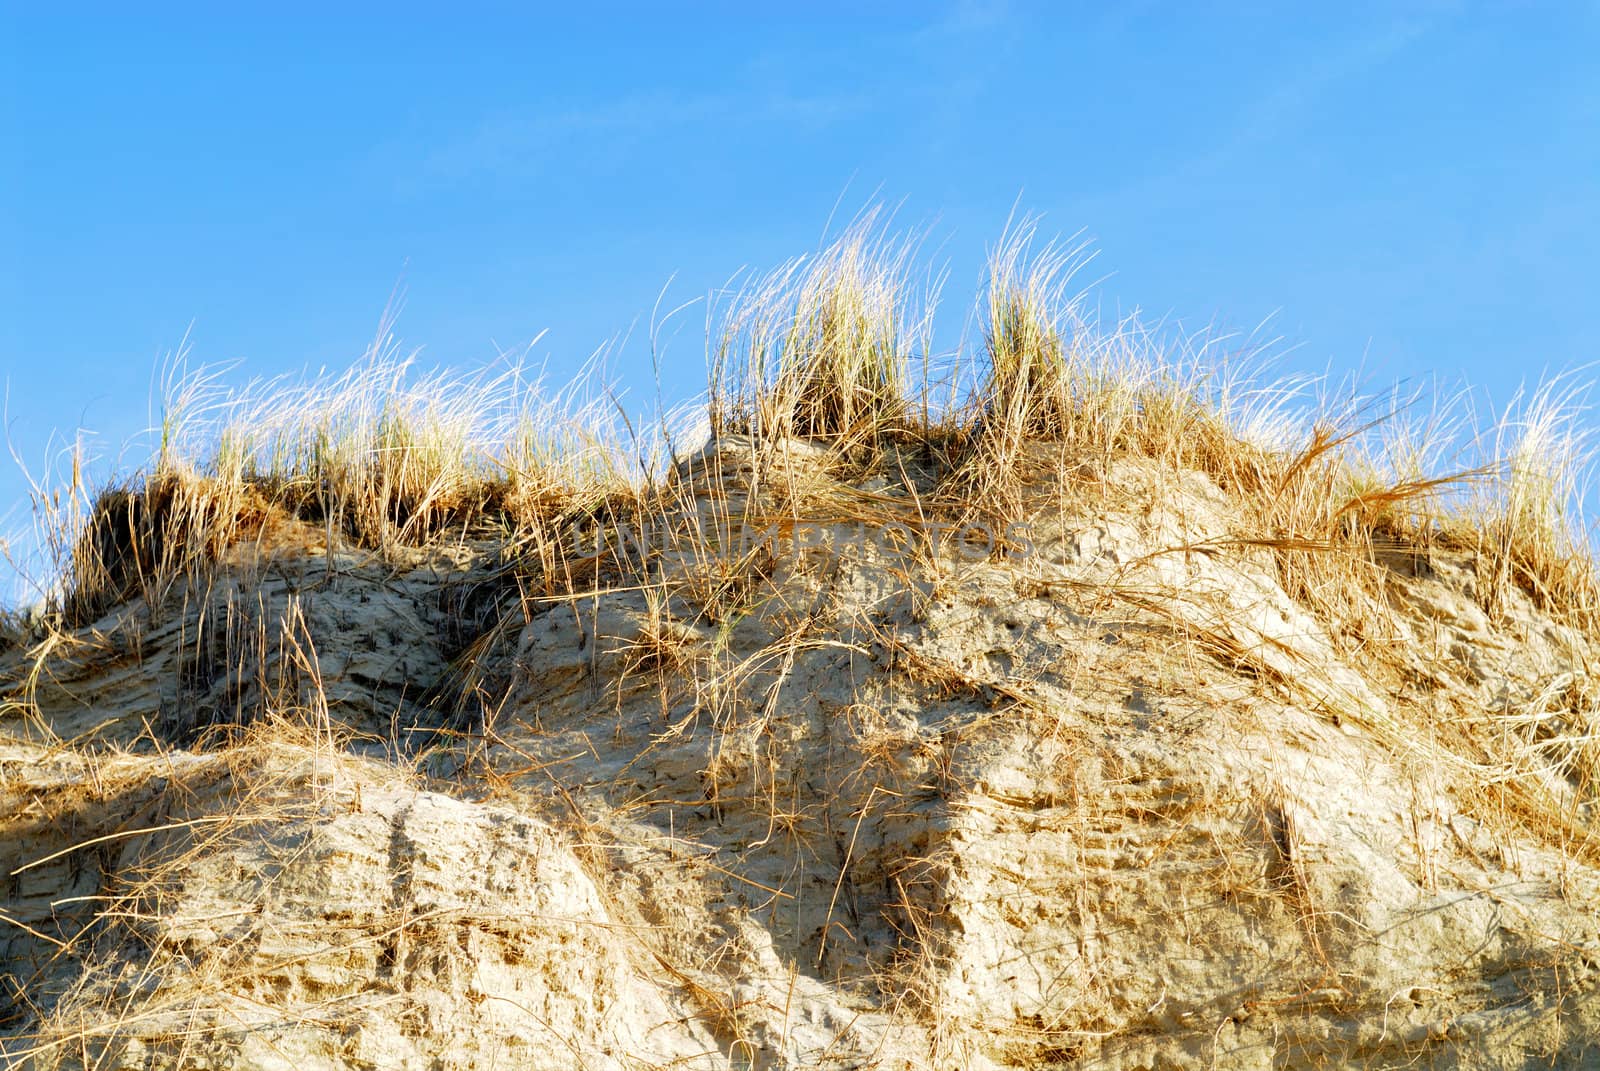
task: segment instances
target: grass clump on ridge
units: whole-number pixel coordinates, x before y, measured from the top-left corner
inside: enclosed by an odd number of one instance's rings
[[[363,360],[341,376],[304,382],[274,379],[231,392],[218,387],[215,374],[168,376],[159,445],[148,470],[89,498],[78,480],[65,497],[36,490],[33,501],[46,552],[56,568],[54,606],[71,625],[86,624],[117,603],[139,595],[154,603],[174,582],[223,559],[234,547],[289,542],[305,551],[347,548],[386,551],[448,540],[494,538],[512,545],[538,541],[565,513],[584,510],[638,482],[637,466],[611,445],[619,440],[603,404],[576,401],[576,389],[549,398],[514,365],[495,374],[459,375],[439,372],[411,378],[412,362],[397,355],[385,329]]]
[[[1559,607],[1589,623],[1600,622],[1600,603],[1582,513],[1583,495],[1594,477],[1595,430],[1580,423],[1588,408],[1589,386],[1567,375],[1555,377],[1530,393],[1519,391],[1510,404],[1504,420],[1495,428],[1496,455],[1504,460],[1494,468],[1487,495],[1481,491],[1470,509],[1477,520],[1475,541],[1488,590],[1498,598],[1514,586],[1533,592],[1545,606]]]
[[[1272,447],[1288,441],[1291,419],[1284,411],[1300,392],[1283,384],[1253,385],[1246,376],[1209,357],[1224,339],[1196,340],[1152,330],[1130,315],[1108,329],[1096,320],[1083,294],[1070,291],[1073,278],[1092,260],[1087,245],[1039,241],[1036,220],[1025,218],[1008,229],[990,255],[981,315],[984,330],[978,382],[952,419],[959,442],[944,499],[954,507],[1004,521],[1016,520],[1025,510],[1025,490],[1043,471],[1088,466],[1104,476],[1117,456],[1152,458],[1175,468],[1202,470],[1232,491],[1258,492],[1267,478]]]
[[[1062,249],[1050,244],[1035,258],[1028,259],[1035,226],[1028,221],[1004,237],[990,259],[983,352],[987,362],[986,374],[971,403],[969,443],[950,487],[952,499],[988,508],[997,516],[1008,521],[1021,513],[1019,463],[1029,441],[1059,441],[1073,432],[1079,422],[1075,410],[1072,379],[1074,302],[1065,297],[1065,289],[1078,265],[1082,248]]]
[[[711,372],[710,414],[713,432],[743,432],[767,441],[802,438],[846,444],[874,444],[908,420],[909,354],[921,344],[924,349],[938,290],[936,283],[919,302],[912,301],[911,272],[915,243],[891,240],[875,228],[876,213],[869,213],[811,259],[797,259],[753,281],[737,294],[717,334]]]

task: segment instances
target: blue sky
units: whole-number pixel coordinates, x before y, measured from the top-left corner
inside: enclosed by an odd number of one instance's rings
[[[742,266],[766,267],[813,248],[836,202],[848,214],[877,196],[899,206],[897,222],[929,230],[929,256],[950,266],[941,344],[953,345],[991,244],[1015,204],[1044,216],[1044,229],[1093,239],[1102,304],[1187,324],[1250,329],[1269,315],[1299,368],[1469,382],[1502,402],[1522,379],[1600,358],[1600,5],[1122,5],[1108,11],[1073,4],[843,5],[458,5],[442,13],[400,5],[145,6],[0,9],[0,350],[9,441],[34,469],[81,426],[110,465],[147,421],[152,370],[188,333],[196,361],[243,361],[236,378],[349,362],[361,351],[397,281],[408,295],[397,332],[431,364],[476,365],[549,331],[533,352],[557,381],[650,309],[668,278],[679,301],[716,287]],[[691,330],[668,351],[666,393],[687,398],[703,385],[703,345]],[[639,331],[610,366],[637,397],[648,394],[648,354]],[[25,525],[24,482],[11,464],[0,465],[0,528]]]

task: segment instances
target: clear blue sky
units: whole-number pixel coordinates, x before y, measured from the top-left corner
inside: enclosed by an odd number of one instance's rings
[[[1271,313],[1304,368],[1469,380],[1502,401],[1523,377],[1600,358],[1600,15],[1597,5],[1117,5],[1113,13],[1070,4],[876,5],[866,18],[847,5],[450,5],[444,15],[405,5],[278,5],[124,5],[41,15],[44,5],[5,6],[0,27],[0,348],[10,441],[35,468],[52,436],[90,428],[107,458],[145,424],[152,369],[189,329],[197,361],[245,360],[240,377],[350,362],[370,336],[392,286],[403,278],[408,297],[398,332],[431,363],[476,364],[549,330],[536,352],[557,379],[648,310],[670,275],[681,299],[706,291],[744,265],[769,266],[812,247],[841,192],[848,211],[881,192],[906,224],[931,226],[930,249],[952,269],[946,304],[963,307],[1014,202],[1044,215],[1046,228],[1094,239],[1104,302],[1182,321],[1251,327]],[[676,342],[665,387],[686,397],[702,386],[702,344],[692,334]],[[0,465],[0,528],[23,524],[21,477]],[[642,391],[649,357],[638,343],[617,354],[613,372]]]

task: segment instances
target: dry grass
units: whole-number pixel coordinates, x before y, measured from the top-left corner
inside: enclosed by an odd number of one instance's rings
[[[237,545],[293,538],[305,549],[350,547],[379,551],[488,534],[515,546],[544,542],[560,517],[588,509],[640,483],[640,458],[623,452],[628,441],[609,400],[583,399],[583,381],[552,397],[516,363],[476,374],[415,374],[412,361],[399,355],[385,329],[359,364],[341,376],[303,381],[278,378],[227,391],[212,372],[183,373],[181,359],[164,380],[159,442],[148,470],[89,497],[75,455],[66,493],[35,488],[34,507],[43,547],[53,566],[51,607],[70,625],[87,624],[111,606],[137,596],[157,605],[177,580],[193,578]]]
[[[963,403],[939,408],[913,396],[911,361],[921,355],[924,376],[960,377],[962,358],[930,370],[930,322],[940,280],[917,286],[915,241],[893,237],[870,212],[812,258],[796,260],[736,291],[713,326],[709,417],[715,439],[747,433],[755,444],[751,490],[724,520],[797,513],[795,473],[814,476],[842,457],[883,464],[878,448],[899,438],[924,445],[943,481],[928,509],[1015,519],[1041,470],[1105,472],[1118,455],[1208,473],[1253,519],[1241,539],[1281,542],[1303,570],[1310,547],[1361,551],[1444,540],[1479,551],[1487,604],[1516,586],[1564,614],[1593,615],[1593,562],[1576,511],[1593,442],[1577,420],[1585,395],[1569,378],[1545,386],[1478,438],[1479,461],[1443,466],[1440,444],[1460,440],[1461,413],[1407,422],[1414,399],[1379,405],[1345,396],[1316,402],[1305,383],[1253,380],[1251,360],[1213,361],[1226,340],[1187,341],[1128,320],[1105,328],[1068,287],[1087,259],[1083,246],[1039,242],[1033,220],[1010,228],[992,254],[983,309],[983,375]],[[266,543],[292,521],[301,544],[379,550],[488,534],[551,577],[564,573],[573,530],[596,520],[637,522],[681,510],[683,488],[661,480],[669,459],[695,447],[658,428],[631,429],[612,401],[582,382],[549,396],[515,364],[475,375],[419,374],[396,350],[386,324],[362,361],[342,376],[223,389],[216,374],[173,368],[165,384],[158,444],[148,470],[90,496],[76,454],[62,489],[36,487],[33,502],[50,570],[48,608],[72,628],[135,596],[157,604],[172,584],[245,542]],[[1319,587],[1309,580],[1290,583],[1303,594]]]
[[[1228,363],[1213,355],[1232,340],[1189,338],[1145,326],[1132,316],[1108,327],[1099,322],[1084,293],[1071,291],[1072,281],[1091,259],[1085,246],[1039,241],[1035,221],[1025,219],[1009,230],[992,253],[983,310],[984,336],[980,381],[965,405],[946,417],[957,430],[957,461],[940,497],[952,507],[1006,521],[1022,515],[1028,485],[1037,482],[1041,465],[1060,470],[1086,469],[1104,474],[1120,455],[1154,459],[1174,469],[1204,471],[1229,491],[1256,496],[1266,491],[1274,466],[1284,464],[1300,425],[1306,384],[1293,381],[1257,381],[1252,377],[1267,343],[1251,343]]]
[[[775,758],[744,761],[729,742],[759,738],[798,659],[820,648],[866,650],[840,632],[821,568],[736,535],[804,525],[1016,521],[1075,495],[1074,507],[1113,501],[1118,462],[1132,460],[1173,480],[1202,472],[1229,502],[1227,536],[1157,553],[1226,554],[1268,563],[1284,592],[1326,626],[1341,655],[1374,677],[1415,674],[1396,597],[1399,559],[1420,577],[1434,554],[1469,555],[1477,576],[1473,596],[1488,614],[1505,619],[1532,605],[1600,650],[1600,586],[1579,510],[1594,444],[1580,420],[1587,395],[1569,378],[1547,384],[1474,438],[1459,399],[1316,397],[1317,383],[1254,378],[1256,346],[1233,363],[1215,358],[1228,342],[1187,339],[1128,320],[1103,326],[1072,287],[1085,247],[1042,242],[1031,220],[1009,229],[990,257],[977,381],[966,385],[964,356],[936,366],[929,335],[939,276],[921,286],[914,241],[893,237],[869,214],[817,254],[755,278],[730,298],[709,330],[711,449],[696,455],[669,418],[661,428],[629,428],[614,403],[577,385],[551,397],[514,366],[474,376],[416,373],[383,332],[358,367],[336,379],[258,384],[230,393],[205,373],[169,379],[158,447],[146,471],[90,496],[76,464],[61,494],[37,489],[33,501],[54,570],[41,619],[0,618],[0,649],[32,648],[5,701],[27,713],[26,676],[44,673],[73,635],[122,603],[194,599],[249,546],[256,558],[417,549],[481,539],[503,548],[489,610],[459,637],[455,674],[434,696],[480,750],[490,746],[514,679],[515,636],[528,619],[556,604],[572,608],[598,674],[600,602],[628,595],[643,601],[641,626],[614,651],[617,709],[637,691],[657,697],[661,747],[703,722],[719,735],[705,771],[709,806],[764,800],[771,837],[803,849],[818,833]],[[1507,822],[1595,855],[1579,806],[1600,797],[1599,677],[1573,674],[1520,706],[1424,727],[1421,704],[1371,728],[1395,752],[1434,761]],[[244,664],[237,644],[275,642],[281,676],[257,688],[262,715],[219,728],[208,742],[244,756],[270,733],[296,732],[328,753],[339,749],[305,631],[286,626],[278,636],[224,634],[225,662]],[[1223,625],[1209,631],[1183,615],[1179,597],[1130,587],[1072,594],[1097,609],[1114,600],[1168,623],[1191,646],[1294,695],[1291,677]],[[984,697],[1006,717],[1035,709],[1029,689],[969,667],[933,662],[873,625],[896,678],[933,696]],[[934,1009],[939,945],[925,859],[893,875],[908,947],[896,978]],[[908,587],[957,583],[948,561],[916,539],[895,563]],[[1305,900],[1290,823],[1273,803],[1282,884]],[[732,635],[754,615],[778,632],[774,643],[736,655]],[[46,1024],[40,1042],[60,1047],[75,1038],[68,1027]],[[933,406],[934,381],[961,400]],[[837,900],[849,860],[831,883]]]
[[[1416,420],[1419,398],[1314,397],[1315,383],[1253,378],[1260,362],[1214,360],[1228,340],[1187,340],[1126,320],[1106,328],[1069,287],[1087,259],[1083,246],[1042,242],[1030,219],[1010,227],[990,257],[979,380],[960,403],[932,406],[929,380],[961,381],[962,358],[935,369],[929,332],[939,276],[919,287],[914,240],[894,237],[869,213],[817,254],[755,278],[731,297],[712,326],[709,413],[714,442],[748,441],[740,473],[725,472],[717,449],[684,468],[694,449],[669,427],[631,428],[614,403],[580,383],[549,396],[515,364],[475,375],[415,374],[384,327],[358,366],[334,379],[266,382],[227,392],[213,374],[172,372],[165,384],[158,448],[147,471],[90,497],[76,459],[61,491],[35,490],[42,544],[55,563],[35,666],[57,649],[47,634],[87,626],[112,607],[138,597],[155,611],[178,589],[202,592],[243,543],[262,554],[331,555],[339,547],[378,553],[480,537],[502,545],[520,619],[549,602],[627,587],[646,589],[664,629],[635,652],[639,667],[664,676],[674,665],[670,606],[689,607],[687,622],[729,626],[773,589],[771,548],[734,546],[733,534],[807,522],[1011,521],[1038,507],[1038,488],[1079,473],[1076,495],[1104,491],[1119,457],[1208,474],[1233,502],[1237,529],[1206,552],[1245,548],[1273,560],[1284,588],[1359,652],[1382,652],[1392,616],[1386,579],[1396,554],[1422,561],[1439,546],[1474,553],[1481,605],[1498,614],[1522,596],[1589,636],[1600,632],[1594,563],[1576,513],[1592,442],[1578,421],[1585,395],[1571,379],[1555,380],[1470,443],[1458,398]],[[481,664],[515,621],[463,637],[458,697],[486,725],[501,699]],[[835,474],[855,480],[880,476],[893,494],[845,494]],[[605,532],[666,532],[643,547]],[[924,386],[916,399],[909,367],[920,353]],[[8,627],[13,646],[29,630]]]
[[[798,437],[851,445],[873,445],[905,426],[911,412],[908,397],[910,361],[919,349],[927,357],[932,315],[939,293],[936,279],[919,295],[913,285],[915,241],[892,239],[876,226],[877,214],[870,212],[812,258],[799,258],[749,282],[734,295],[715,336],[711,378],[711,414],[713,433],[746,432],[767,443]]]
[[[1492,609],[1514,588],[1532,593],[1542,606],[1589,629],[1600,627],[1600,598],[1582,509],[1584,494],[1593,484],[1596,442],[1594,426],[1584,424],[1590,387],[1566,374],[1546,382],[1529,393],[1520,392],[1512,399],[1504,418],[1493,427],[1494,480],[1468,508],[1466,531],[1457,537],[1477,550]]]
[[[233,739],[233,746],[202,760],[163,750],[159,741],[144,741],[155,750],[139,756],[121,749],[88,754],[60,748],[49,761],[79,768],[77,776],[57,780],[42,815],[33,807],[28,816],[37,833],[30,837],[17,828],[22,815],[7,815],[18,844],[64,842],[64,848],[8,861],[6,877],[14,884],[28,871],[64,870],[72,875],[97,867],[92,894],[55,900],[46,918],[7,920],[28,930],[45,953],[33,977],[8,977],[17,998],[14,1015],[0,1017],[8,1032],[2,1052],[7,1067],[92,1067],[104,1062],[124,1039],[155,1036],[180,1065],[188,1046],[201,1040],[174,1029],[206,995],[236,990],[247,981],[221,949],[197,961],[181,947],[149,945],[149,923],[169,913],[169,901],[181,894],[184,872],[229,846],[260,840],[282,826],[322,821],[336,800],[359,799],[361,782],[371,784],[377,768],[348,757],[342,730],[328,719],[325,705],[282,709]],[[400,784],[409,774],[396,767],[384,775]],[[142,998],[161,988],[160,1001]],[[116,859],[135,861],[118,868]]]

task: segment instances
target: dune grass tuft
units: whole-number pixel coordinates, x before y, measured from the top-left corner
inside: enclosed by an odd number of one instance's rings
[[[1031,257],[1036,225],[1028,220],[1006,234],[990,258],[984,341],[985,372],[967,413],[969,445],[950,485],[949,498],[992,510],[995,516],[1010,520],[1021,513],[1019,461],[1029,441],[1061,441],[1079,431],[1085,394],[1073,380],[1083,339],[1076,329],[1083,326],[1075,303],[1065,292],[1082,259],[1083,247],[1064,248],[1049,244]]]
[[[1500,606],[1511,587],[1532,592],[1543,608],[1557,610],[1591,628],[1600,626],[1600,593],[1583,516],[1583,494],[1593,483],[1597,443],[1594,428],[1581,423],[1591,387],[1568,374],[1548,381],[1529,392],[1519,391],[1508,406],[1506,416],[1494,429],[1495,477],[1470,507],[1477,531],[1480,572],[1485,576],[1492,605]]]
[[[326,552],[342,547],[383,551],[447,540],[493,537],[512,545],[538,540],[561,517],[637,487],[642,479],[639,458],[626,452],[608,401],[582,398],[580,384],[551,397],[516,364],[475,374],[414,374],[413,361],[400,357],[385,334],[353,369],[333,379],[257,381],[237,390],[223,390],[212,372],[168,376],[158,448],[148,470],[87,498],[77,484],[67,498],[36,496],[35,506],[46,549],[55,562],[58,609],[72,625],[86,624],[117,603],[137,595],[155,603],[172,584],[222,559],[232,547],[291,539]]]
[[[741,431],[767,441],[796,437],[846,443],[873,443],[908,420],[909,359],[920,345],[924,353],[938,288],[935,282],[921,296],[914,293],[911,276],[916,245],[911,239],[892,239],[876,226],[877,213],[868,213],[813,257],[797,259],[751,281],[736,292],[716,334],[711,376],[711,415],[713,432]]]

